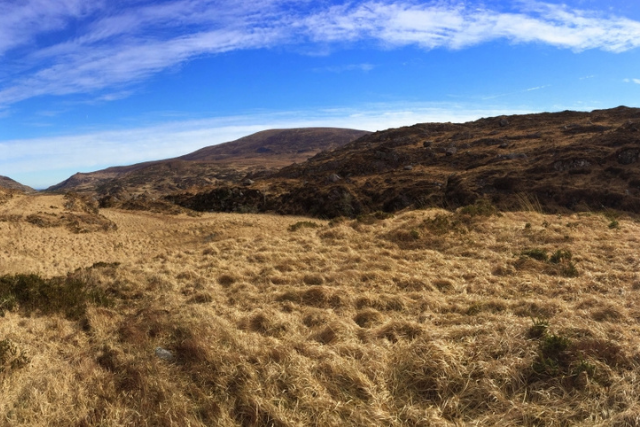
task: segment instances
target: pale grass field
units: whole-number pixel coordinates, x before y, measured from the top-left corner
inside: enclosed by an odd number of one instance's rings
[[[0,377],[0,425],[57,426],[176,425],[379,426],[529,425],[640,426],[640,286],[638,250],[640,224],[622,216],[616,230],[602,214],[544,215],[532,211],[471,218],[457,226],[431,227],[433,217],[466,219],[440,210],[408,211],[387,219],[333,223],[302,218],[261,215],[205,214],[197,218],[103,209],[99,212],[117,225],[117,230],[75,234],[64,227],[42,228],[23,220],[32,212],[63,213],[63,196],[15,196],[0,206],[0,274],[35,273],[48,278],[74,272],[89,285],[103,290],[114,299],[110,306],[89,305],[84,319],[70,321],[61,315],[40,315],[15,309],[0,319],[0,340],[8,340],[29,362],[13,369],[6,363]],[[579,277],[565,277],[562,266],[521,256],[523,249],[570,250]],[[546,336],[571,340],[559,357],[561,367],[540,371],[540,354]],[[174,360],[166,361],[153,354],[157,346],[173,352]],[[289,231],[290,225],[309,220],[320,226]],[[549,328],[539,338],[531,331],[534,321]]]

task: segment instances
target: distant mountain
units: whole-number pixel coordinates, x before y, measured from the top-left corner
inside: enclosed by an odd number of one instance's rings
[[[0,176],[0,188],[10,189],[13,190],[17,190],[28,193],[29,192],[36,192],[33,188],[27,186],[19,183],[12,179],[4,176]]]
[[[543,208],[548,211],[619,209],[640,213],[640,108],[618,108],[588,112],[561,112],[486,118],[464,124],[442,123],[427,123],[369,134],[330,152],[319,153],[305,162],[291,165],[257,178],[250,189],[231,186],[171,197],[172,202],[191,209],[211,211],[274,211],[287,214],[302,214],[322,217],[353,216],[378,211],[392,212],[406,208],[437,207],[454,208],[485,199],[502,209]]]
[[[101,196],[111,196],[117,199],[125,199],[140,194],[155,196],[162,195],[178,190],[204,187],[224,183],[239,183],[245,177],[278,169],[296,162],[301,162],[323,151],[335,149],[369,133],[365,131],[334,128],[302,128],[266,130],[234,141],[203,148],[195,152],[176,158],[142,163],[129,166],[114,167],[91,173],[77,173],[66,180],[47,189],[47,191],[64,192],[71,191],[96,193]]]

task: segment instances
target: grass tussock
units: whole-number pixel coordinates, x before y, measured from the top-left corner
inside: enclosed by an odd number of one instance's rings
[[[545,216],[535,209],[502,215],[479,206],[451,213],[439,210],[404,212],[391,217],[344,220],[294,233],[287,231],[301,219],[263,215],[205,214],[198,218],[106,209],[99,212],[118,226],[110,233],[74,233],[63,227],[44,228],[23,219],[50,206],[65,211],[64,197],[41,196],[26,204],[15,196],[0,206],[0,270],[0,306],[4,312],[0,328],[0,412],[6,425],[30,425],[354,426],[637,425],[640,415],[638,371],[640,367],[640,290],[636,254],[640,224],[618,217],[621,233],[599,215]]]

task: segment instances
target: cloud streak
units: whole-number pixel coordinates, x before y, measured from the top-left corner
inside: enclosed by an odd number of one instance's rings
[[[0,4],[0,57],[6,70],[0,72],[0,109],[30,98],[45,95],[91,94],[103,90],[123,92],[131,85],[163,71],[203,56],[239,50],[272,48],[276,46],[327,45],[337,50],[344,44],[365,43],[391,48],[414,46],[425,49],[461,49],[499,39],[517,44],[538,43],[576,51],[596,49],[617,53],[637,48],[640,44],[640,21],[532,1],[518,11],[504,11],[480,7],[467,7],[464,3],[420,2],[409,0],[356,1],[328,7],[316,6],[310,0],[262,0],[247,2],[224,0],[169,0],[159,3],[137,2],[125,7],[122,3],[91,0],[27,0],[20,2],[4,2]],[[42,39],[55,40],[46,45]]]

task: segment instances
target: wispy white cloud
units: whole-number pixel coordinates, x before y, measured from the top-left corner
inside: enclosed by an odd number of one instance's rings
[[[69,25],[70,20],[81,19],[102,8],[104,0],[59,0],[55,1],[45,0],[23,0],[21,1],[6,1],[0,2],[0,49],[0,58],[8,51],[17,47],[33,42],[35,38],[42,34],[62,29]]]
[[[552,86],[550,85],[540,85],[542,86],[538,86],[525,89],[516,91],[515,92],[505,93],[495,95],[485,96],[480,99],[484,100],[489,100],[504,97],[523,93],[541,90]]]
[[[305,23],[311,35],[318,41],[353,41],[369,38],[378,40],[391,46],[417,45],[429,49],[440,47],[459,49],[501,38],[517,43],[537,42],[570,49],[581,50],[596,48],[614,52],[620,52],[640,46],[640,22],[620,17],[604,17],[597,14],[544,3],[531,3],[523,13],[504,12],[482,8],[470,8],[462,4],[420,4],[412,2],[392,2],[374,1],[351,5],[336,6],[305,19]]]
[[[233,140],[261,130],[276,128],[315,127],[320,126],[353,128],[373,131],[423,122],[463,122],[496,115],[532,112],[528,110],[505,109],[497,107],[481,108],[474,106],[451,104],[403,104],[365,104],[359,108],[339,108],[314,111],[300,111],[192,120],[175,121],[164,124],[111,131],[93,132],[47,138],[0,141],[0,174],[9,176],[25,184],[38,188],[44,188],[61,181],[78,171],[86,172],[116,165],[122,165],[183,155],[206,146]]]
[[[546,88],[552,86],[550,85],[541,85],[543,86],[539,86],[526,89],[523,91],[526,92],[535,91]]]
[[[102,90],[121,91],[131,84],[196,58],[230,51],[299,45],[338,46],[344,43],[363,42],[378,44],[390,48],[412,45],[427,49],[461,49],[501,38],[514,43],[539,43],[577,51],[597,49],[613,52],[623,52],[640,46],[640,22],[626,18],[533,1],[518,3],[507,11],[485,7],[473,7],[463,2],[420,2],[413,0],[356,0],[332,6],[306,0],[256,0],[249,2],[230,0],[168,0],[161,2],[108,2],[104,0],[25,0],[0,3],[0,59],[4,62],[0,74],[0,108],[40,95],[61,95],[93,93]]]
[[[352,71],[357,71],[368,72],[373,70],[376,66],[372,64],[366,63],[360,64],[353,64],[330,66],[312,69],[315,72],[319,72],[340,73]]]
[[[626,78],[628,79],[624,79],[624,82],[629,83],[631,83],[640,84],[640,79],[632,78],[633,79]]]

